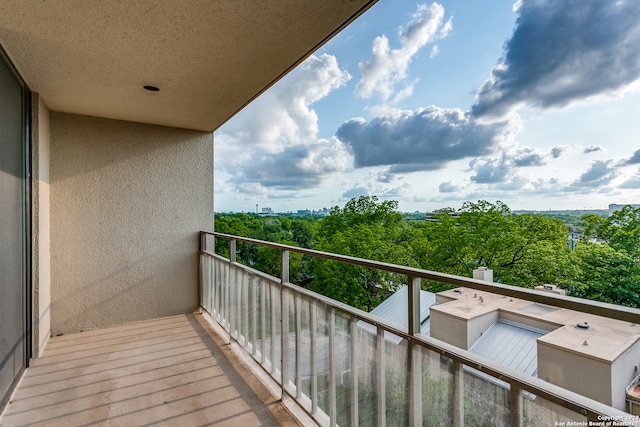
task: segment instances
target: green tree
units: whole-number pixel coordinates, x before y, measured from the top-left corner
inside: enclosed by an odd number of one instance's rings
[[[638,294],[638,283],[639,275],[637,263],[624,250],[616,250],[609,245],[589,242],[580,242],[577,246],[575,252],[575,261],[579,267],[578,273],[572,283],[571,294],[578,297],[640,308],[640,298]]]
[[[408,230],[410,226],[403,221],[402,216],[397,210],[397,201],[380,201],[374,196],[363,196],[349,200],[344,208],[334,207],[328,216],[321,220],[313,247],[319,250],[362,258],[411,266],[417,266],[408,241],[412,235]],[[388,293],[394,291],[405,282],[405,278],[375,269],[318,259],[314,259],[312,266],[313,280],[310,285],[310,289],[356,307],[371,311]]]
[[[423,232],[428,242],[421,261],[423,268],[469,277],[474,269],[483,266],[493,269],[495,281],[520,286],[531,287],[559,280],[565,276],[569,265],[568,230],[559,219],[532,214],[514,215],[506,204],[498,201],[494,204],[480,199],[477,203],[465,202],[460,210],[459,217],[452,215],[453,209],[445,209],[436,215],[437,222],[428,223]],[[434,290],[439,291],[438,284]]]
[[[595,239],[606,243],[614,249],[623,251],[633,258],[636,262],[640,261],[640,209],[628,205],[615,212],[607,218],[603,218],[592,215],[587,215],[582,219],[585,224],[584,240]]]

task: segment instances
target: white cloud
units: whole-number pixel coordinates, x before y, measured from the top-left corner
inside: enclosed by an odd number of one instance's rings
[[[369,98],[376,94],[380,95],[384,102],[393,98],[396,102],[399,98],[393,95],[398,91],[397,87],[407,76],[407,71],[413,57],[425,45],[446,37],[452,29],[452,19],[444,21],[444,9],[439,3],[434,3],[429,6],[419,4],[418,9],[407,26],[400,29],[399,39],[401,47],[397,49],[392,49],[388,38],[384,35],[375,38],[372,47],[372,57],[367,61],[363,61],[359,65],[362,76],[356,87],[356,94],[363,98]],[[437,46],[432,49],[432,55],[437,54]],[[406,87],[399,89],[406,92]]]
[[[235,184],[236,188],[246,192],[263,193],[268,188],[284,191],[291,191],[318,186],[329,175],[347,170],[351,163],[351,157],[345,145],[336,138],[318,139],[318,116],[311,106],[350,80],[350,75],[340,68],[334,56],[324,54],[319,56],[312,56],[281,81],[247,107],[225,125],[224,130],[216,134],[216,168],[223,170],[231,176],[228,184]]]

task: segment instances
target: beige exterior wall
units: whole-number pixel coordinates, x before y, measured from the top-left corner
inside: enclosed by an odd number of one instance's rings
[[[628,350],[615,360],[612,366],[612,382],[611,386],[612,392],[612,406],[618,409],[626,410],[626,389],[635,378],[637,374],[636,369],[640,360],[640,342],[637,342],[632,346]]]
[[[52,290],[51,302],[52,334],[58,334],[98,328],[139,320],[190,312],[198,307],[198,231],[213,229],[213,134],[165,127],[62,113],[51,112],[51,268]]]
[[[612,373],[611,364],[555,347],[548,345],[538,340],[537,350],[538,364],[538,377],[546,381],[603,403],[612,406]]]
[[[498,310],[491,311],[487,313],[468,319],[461,318],[453,316],[436,306],[433,306],[430,312],[430,333],[432,337],[456,346],[463,349],[468,350],[477,340],[498,318]]]
[[[458,318],[441,311],[434,310],[433,306],[430,311],[430,336],[460,348],[464,349],[468,349],[467,344],[467,320]]]
[[[40,356],[51,334],[51,298],[50,294],[51,284],[50,255],[50,133],[49,110],[38,94],[33,93],[32,98],[32,138],[31,155],[32,193],[32,318],[32,353],[34,358]]]

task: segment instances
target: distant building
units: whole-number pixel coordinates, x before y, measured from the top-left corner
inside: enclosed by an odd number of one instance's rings
[[[434,210],[436,211],[428,212],[426,214],[426,218],[425,216],[426,221],[435,222],[439,221],[436,217],[436,215],[444,213],[444,211],[440,210]],[[461,216],[461,212],[449,212],[449,215],[453,218],[458,218]]]
[[[610,216],[615,212],[620,210],[624,207],[626,206],[630,206],[636,209],[640,208],[640,204],[610,204],[609,207],[608,211],[608,215]]]
[[[270,215],[274,213],[271,207],[265,207],[261,209],[261,214],[264,215]]]

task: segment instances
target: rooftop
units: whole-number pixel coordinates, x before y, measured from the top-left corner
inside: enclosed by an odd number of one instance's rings
[[[500,317],[515,318],[520,322],[550,332],[537,339],[542,343],[601,361],[612,363],[628,349],[640,340],[640,328],[637,324],[562,308],[555,307],[500,295],[463,288],[438,293],[442,301],[447,300],[451,302],[434,306],[431,309],[452,317],[468,320],[497,310]],[[589,325],[588,329],[579,327],[582,322]]]

